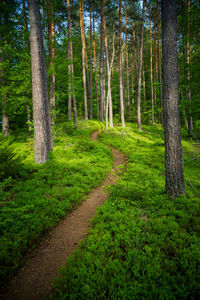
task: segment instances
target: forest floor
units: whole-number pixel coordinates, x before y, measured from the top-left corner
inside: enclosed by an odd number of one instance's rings
[[[30,256],[26,264],[21,269],[15,278],[11,282],[9,286],[1,297],[2,299],[23,300],[27,299],[32,300],[47,296],[50,294],[52,281],[57,274],[57,271],[59,267],[65,264],[66,260],[78,246],[81,241],[86,238],[89,228],[89,221],[94,215],[97,208],[104,203],[109,194],[105,191],[105,187],[114,183],[116,178],[121,174],[122,169],[117,167],[125,165],[125,156],[118,150],[111,148],[114,160],[112,172],[108,174],[104,181],[90,192],[86,200],[82,202],[80,206],[69,214],[64,220],[42,239],[39,245]],[[97,140],[98,131],[94,131],[91,135],[92,142]]]

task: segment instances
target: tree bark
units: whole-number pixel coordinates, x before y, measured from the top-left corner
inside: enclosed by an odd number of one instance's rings
[[[55,121],[55,74],[54,69],[55,49],[55,34],[53,16],[53,5],[52,0],[47,0],[46,4],[47,6],[48,27],[48,38],[49,58],[49,66],[50,70],[49,79],[49,96],[51,115],[51,124],[54,125]]]
[[[86,51],[85,37],[84,24],[84,15],[83,0],[79,0],[80,16],[80,26],[81,32],[82,50],[82,62],[83,80],[84,98],[84,115],[85,121],[88,121],[88,116],[87,99],[87,95],[86,78],[86,72],[85,67],[86,63],[86,59],[85,55]]]
[[[162,48],[163,58],[162,57],[163,68],[164,101],[164,122],[165,144],[165,157],[166,179],[166,193],[175,198],[180,195],[185,193],[184,180],[182,150],[181,139],[180,116],[178,101],[178,66],[177,43],[177,5],[175,0],[161,0],[162,7],[161,11],[162,15]]]
[[[128,52],[128,43],[127,36],[128,38],[127,33],[127,5],[126,0],[125,1],[125,47],[126,55],[125,53],[126,57],[126,86],[127,102],[127,108],[129,113],[130,111],[130,103],[129,86],[129,69]]]
[[[95,37],[95,22],[94,11],[93,14],[93,49],[94,63],[95,79],[96,94],[96,98],[97,112],[97,116],[99,119],[99,108],[98,93],[97,75],[96,60],[96,52]]]
[[[192,134],[193,128],[193,124],[191,110],[191,103],[192,99],[190,85],[191,76],[190,73],[190,54],[191,50],[190,43],[190,16],[191,4],[191,0],[187,0],[187,99],[189,103],[188,118],[188,135],[191,136]]]
[[[160,96],[160,102],[161,114],[160,112],[161,123],[163,126],[163,103],[162,86],[162,78],[161,63],[160,46],[160,37],[159,20],[159,0],[157,0],[157,35],[158,43],[157,41],[158,55],[158,64],[159,80]]]
[[[101,46],[100,53],[100,121],[103,122],[104,118],[104,107],[105,99],[104,82],[104,42],[103,17],[104,2],[105,1],[101,0],[100,4],[101,16],[101,43],[100,48]]]
[[[123,79],[122,62],[121,39],[121,0],[119,0],[119,80],[120,98],[120,105],[121,123],[123,128],[125,128],[125,124],[124,109],[124,100],[123,83]]]
[[[29,47],[28,44],[29,44],[28,41],[28,31],[27,18],[26,11],[25,0],[23,0],[23,11],[24,27],[24,38],[25,48],[27,52]],[[31,127],[31,111],[29,103],[29,101],[27,101],[26,104],[26,108],[27,118],[28,128],[29,132],[30,132],[32,128]],[[26,93],[27,98],[30,98],[30,96],[27,90]]]
[[[92,96],[93,98],[92,91],[92,70],[93,72],[92,63],[92,15],[91,0],[90,3],[90,119],[94,118],[93,117],[93,109]]]
[[[152,41],[151,24],[151,8],[149,4],[149,19],[150,25],[148,26],[150,26],[149,30],[150,34],[150,74],[151,90],[151,96],[152,112],[152,125],[154,125],[154,100],[153,83],[153,78],[152,61]]]
[[[156,33],[156,24],[154,24],[154,102],[156,105],[157,101],[157,85],[158,81],[157,70],[157,48]]]
[[[74,124],[76,128],[78,127],[77,110],[76,103],[76,99],[74,87],[74,74],[73,55],[73,46],[72,41],[71,22],[70,4],[70,0],[67,0],[67,7],[68,25],[68,40],[69,38],[68,45],[68,59],[70,62],[68,69],[69,76],[70,78],[69,83],[68,110],[68,119],[71,119],[71,112],[72,100],[73,102],[73,114]],[[71,94],[72,92],[72,96]]]
[[[146,0],[143,0],[143,11],[142,16],[141,33],[140,49],[139,52],[139,60],[138,77],[138,89],[137,106],[137,114],[138,130],[140,131],[142,130],[141,123],[141,80],[142,70],[143,52],[143,44],[144,26],[144,22],[145,8]]]
[[[144,107],[146,110],[146,90],[145,75],[144,63],[143,61],[142,70],[142,75],[143,87],[143,91],[144,103]]]
[[[51,127],[50,114],[49,103],[48,99],[47,78],[46,66],[42,32],[40,12],[39,4],[38,0],[28,0],[29,8],[30,32],[31,63],[32,69],[32,86],[33,106],[34,128],[34,148],[35,162],[40,164],[46,162],[48,158],[48,153],[53,147]]]
[[[109,62],[109,57],[108,46],[106,30],[106,25],[104,15],[104,10],[103,8],[102,12],[103,28],[104,32],[104,37],[106,56],[107,76],[107,81],[108,87],[107,96],[106,113],[106,124],[107,126],[108,108],[109,110],[109,127],[113,127],[113,116],[112,101],[111,84],[111,72],[113,60],[113,54],[112,57],[111,65]],[[114,48],[113,51],[114,53]],[[114,44],[114,41],[113,42]]]

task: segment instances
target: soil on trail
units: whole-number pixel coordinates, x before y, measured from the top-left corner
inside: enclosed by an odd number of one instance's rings
[[[113,170],[100,185],[89,193],[87,199],[75,210],[71,213],[54,229],[47,235],[46,235],[28,261],[21,269],[16,277],[11,282],[8,288],[0,297],[1,299],[12,300],[38,300],[49,295],[51,291],[51,285],[52,281],[57,274],[57,271],[59,267],[65,264],[66,260],[73,252],[77,248],[80,241],[86,238],[89,228],[89,220],[95,215],[96,209],[104,203],[107,198],[107,194],[103,186],[113,184],[118,175],[117,166],[125,164],[125,156],[117,150],[111,148],[112,150],[114,161]],[[91,134],[91,139],[96,142],[97,139],[98,131],[96,131]]]

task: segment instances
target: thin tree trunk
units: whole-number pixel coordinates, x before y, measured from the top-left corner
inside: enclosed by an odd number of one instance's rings
[[[90,2],[90,119],[94,118],[93,117],[93,110],[92,95],[92,70],[93,72],[92,67],[92,16],[91,1]]]
[[[119,0],[119,80],[120,98],[120,106],[121,122],[123,129],[125,126],[124,109],[124,100],[123,83],[123,79],[122,62],[121,39],[121,0]]]
[[[188,118],[188,135],[191,136],[192,134],[193,128],[193,124],[191,112],[191,103],[192,99],[190,85],[191,76],[190,73],[190,51],[191,53],[190,44],[190,16],[191,4],[191,0],[187,0],[187,98],[189,103]]]
[[[23,11],[24,27],[24,39],[26,52],[28,49],[28,38],[27,33],[28,35],[28,29],[27,20],[26,11],[25,0],[23,0]],[[27,118],[28,128],[29,132],[30,132],[32,128],[31,127],[31,112],[29,103],[27,100],[26,104],[26,108]],[[28,96],[28,91],[26,91],[26,94],[27,98],[30,98],[29,94]]]
[[[104,37],[106,56],[107,76],[107,80],[108,88],[107,95],[106,112],[106,126],[107,128],[108,120],[108,108],[109,110],[109,127],[113,127],[113,115],[112,102],[111,85],[111,71],[113,60],[113,54],[112,57],[111,66],[109,63],[109,57],[108,46],[106,30],[106,25],[104,15],[104,8],[102,11],[102,17],[104,33]],[[114,50],[113,51],[114,53]]]
[[[67,0],[67,6],[68,24],[68,40],[69,38],[68,45],[68,59],[70,62],[69,67],[68,65],[68,70],[70,78],[69,83],[68,110],[68,119],[71,119],[71,104],[73,101],[73,114],[74,124],[77,129],[78,125],[77,112],[76,104],[76,100],[74,86],[74,74],[73,55],[73,46],[72,41],[71,22],[70,4],[70,0]],[[72,96],[71,94],[72,91]]]
[[[157,84],[158,80],[157,71],[157,49],[156,34],[156,27],[154,23],[154,102],[156,105],[157,99]]]
[[[127,31],[127,5],[126,0],[125,1],[125,40],[126,46],[125,44],[126,58],[126,86],[127,100],[127,104],[128,112],[130,112],[130,103],[129,86],[129,69],[128,52],[128,48]]]
[[[85,67],[86,63],[86,59],[85,55],[86,51],[85,39],[84,24],[84,15],[83,0],[79,0],[80,14],[80,26],[81,32],[82,50],[82,61],[83,79],[84,97],[84,115],[85,121],[88,121],[88,116],[87,99],[87,95],[86,78],[86,72]]]
[[[137,54],[137,49],[136,40],[135,25],[134,20],[133,22],[133,36],[134,50],[135,65],[136,74],[136,78],[138,74],[138,69]]]
[[[93,49],[94,63],[95,79],[96,94],[96,98],[97,112],[97,116],[99,119],[99,108],[98,93],[97,75],[96,60],[96,52],[95,37],[95,22],[94,11],[93,14]]]
[[[10,134],[9,118],[6,111],[6,101],[3,100],[2,103],[2,132],[3,136],[9,136]]]
[[[52,0],[47,0],[47,7],[48,27],[48,38],[49,58],[49,65],[50,69],[49,80],[49,97],[51,113],[51,124],[54,125],[55,119],[55,74],[54,69],[55,49],[55,34],[53,16],[53,7]]]
[[[145,76],[144,63],[143,61],[142,71],[142,75],[143,87],[143,91],[144,103],[144,107],[146,110],[146,89]]]
[[[100,48],[101,46],[100,55],[100,121],[103,122],[104,118],[104,106],[105,100],[104,83],[104,42],[103,23],[103,14],[104,4],[103,0],[101,0],[100,4],[101,14],[101,43]]]
[[[178,65],[177,42],[177,5],[175,0],[161,0],[162,6],[161,12],[162,14],[162,33],[163,73],[164,97],[164,122],[165,144],[165,151],[166,187],[166,193],[175,198],[180,195],[185,193],[184,181],[183,164],[181,137],[180,118],[178,90]]]
[[[9,117],[6,111],[6,105],[5,95],[3,95],[2,104],[1,102],[2,112],[2,132],[3,136],[8,136],[10,135],[9,118]],[[3,84],[4,80],[4,70],[2,65],[3,63],[3,52],[1,48],[0,49],[0,88]],[[6,24],[7,22],[7,20],[2,20],[5,18],[0,18],[0,25],[2,25]],[[5,1],[3,1],[3,5],[5,5]],[[0,33],[0,40],[1,38],[1,31]],[[2,24],[3,22],[4,24]]]
[[[31,60],[32,72],[32,84],[33,106],[34,128],[34,147],[35,163],[43,163],[47,161],[48,157],[48,153],[53,147],[51,127],[50,114],[49,104],[48,97],[47,80],[47,76],[45,58],[45,54],[43,42],[41,20],[40,13],[39,4],[38,0],[29,0],[29,9],[30,31]]]
[[[131,62],[130,67],[131,65],[131,89],[132,105],[134,105],[134,70],[133,55],[133,45],[131,48],[130,60]]]
[[[151,25],[151,8],[149,4],[149,18],[150,26],[149,24],[150,28],[149,30],[150,32],[150,74],[151,90],[151,96],[152,112],[152,125],[154,125],[154,100],[153,83],[153,79],[152,62],[152,42]]]
[[[161,63],[160,46],[160,34],[159,30],[160,32],[159,25],[159,0],[157,0],[157,35],[158,43],[157,41],[158,55],[158,65],[159,79],[160,95],[160,102],[161,114],[160,112],[161,123],[163,126],[163,103],[162,86],[162,80]]]
[[[142,130],[141,125],[141,80],[142,70],[143,52],[143,44],[144,26],[144,22],[145,8],[146,0],[143,0],[143,11],[142,16],[141,33],[140,49],[139,52],[139,60],[138,77],[138,89],[137,106],[137,114],[138,130],[140,131]]]

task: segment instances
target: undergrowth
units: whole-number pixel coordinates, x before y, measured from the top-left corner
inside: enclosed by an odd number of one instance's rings
[[[200,295],[200,182],[199,178],[200,164],[200,156],[198,150],[189,141],[183,141],[184,162],[185,172],[186,195],[180,197],[175,200],[170,198],[165,194],[164,179],[164,147],[163,134],[161,128],[144,126],[143,132],[139,133],[134,125],[130,125],[125,129],[117,128],[101,134],[99,138],[103,142],[121,150],[127,156],[127,166],[124,174],[117,183],[109,188],[110,196],[106,202],[98,211],[92,222],[92,226],[89,237],[67,261],[66,265],[60,269],[59,275],[54,282],[54,291],[50,299],[157,299],[198,299]]]
[[[28,137],[19,137],[5,138],[1,137],[0,154],[1,165],[0,172],[1,183],[0,190],[0,261],[1,268],[0,272],[1,284],[10,278],[21,264],[25,253],[33,248],[37,243],[42,234],[54,227],[56,223],[81,202],[92,188],[100,183],[111,169],[112,161],[112,155],[110,150],[106,147],[99,143],[92,142],[89,137],[90,133],[96,129],[100,128],[99,122],[92,122],[87,123],[83,122],[79,124],[79,129],[75,130],[72,123],[65,123],[56,127],[54,134],[54,149],[50,156],[49,161],[43,165],[35,165],[33,159],[33,139]]]

